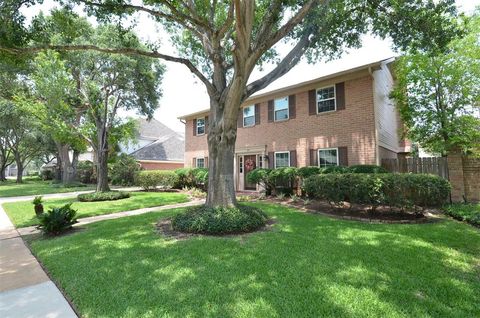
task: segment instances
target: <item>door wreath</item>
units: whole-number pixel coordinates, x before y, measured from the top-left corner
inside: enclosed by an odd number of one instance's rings
[[[250,159],[247,159],[245,162],[245,169],[248,171],[254,170],[256,168],[256,164],[254,160]]]

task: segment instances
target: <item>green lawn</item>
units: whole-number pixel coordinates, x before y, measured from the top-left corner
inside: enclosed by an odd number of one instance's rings
[[[317,215],[307,214],[275,205],[259,204],[271,216],[277,218],[273,230],[240,237],[197,237],[182,241],[166,240],[155,232],[154,225],[160,218],[175,215],[180,209],[160,212],[90,224],[85,231],[53,239],[36,240],[30,243],[34,252],[69,296],[83,317],[480,317],[480,230],[450,219],[430,224],[406,225],[383,225],[337,220]]]
[[[83,217],[106,214],[137,209],[142,208],[187,202],[188,198],[186,194],[180,193],[139,192],[132,192],[130,198],[113,201],[89,202],[78,202],[75,197],[71,198],[53,199],[45,200],[44,205],[44,209],[46,210],[54,206],[61,206],[74,201],[72,208],[79,210],[77,214],[79,218]],[[18,227],[24,227],[39,224],[35,215],[33,205],[30,201],[20,201],[22,202],[4,203],[3,207],[12,222]]]
[[[480,227],[480,204],[453,204],[446,207],[445,210],[446,214],[451,216],[456,219],[467,222],[475,226]]]
[[[50,181],[29,180],[27,177],[23,184],[17,184],[12,180],[8,180],[4,182],[0,182],[0,198],[5,197],[37,195],[57,193],[63,193],[70,192],[91,190],[95,188],[95,186],[91,185],[80,187],[65,187],[58,184],[54,184]]]

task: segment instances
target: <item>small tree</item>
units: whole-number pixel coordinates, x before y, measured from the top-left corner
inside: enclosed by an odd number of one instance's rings
[[[480,44],[478,40],[480,36],[480,15],[476,15],[468,19],[466,36],[451,42],[446,53],[428,51],[424,53],[409,54],[401,58],[396,66],[397,83],[392,95],[397,102],[401,117],[405,124],[407,136],[428,151],[446,156],[450,150],[459,148],[465,151],[479,150],[480,138],[480,118],[478,114],[480,105]]]

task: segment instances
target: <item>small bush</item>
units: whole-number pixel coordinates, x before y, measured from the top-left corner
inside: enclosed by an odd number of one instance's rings
[[[383,205],[405,209],[420,207],[422,208],[440,206],[445,203],[450,192],[450,184],[445,180],[437,176],[422,174],[360,174],[349,173],[345,174],[332,174],[318,175],[307,178],[304,183],[304,191],[311,197],[328,201],[335,205],[339,205],[346,202],[371,205],[374,210],[378,205]]]
[[[347,171],[347,167],[339,166],[330,166],[326,167],[320,168],[320,173],[323,174],[341,173],[346,173]]]
[[[77,168],[77,178],[79,182],[87,184],[93,184],[97,182],[96,178],[97,179],[93,163],[89,161],[82,161],[78,163]]]
[[[475,226],[480,227],[480,204],[455,204],[445,207],[445,213],[455,219],[469,223]]]
[[[191,188],[185,188],[187,187],[183,188],[183,191],[188,193],[191,197],[198,199],[204,199],[207,197],[207,193],[204,191],[198,188],[193,187]]]
[[[130,193],[126,192],[118,191],[110,191],[108,192],[95,192],[91,193],[81,194],[77,196],[78,201],[85,202],[106,201],[110,201],[123,199],[128,198],[130,197]]]
[[[141,167],[134,157],[126,154],[121,154],[113,164],[111,167],[111,182],[115,185],[130,186],[134,184],[137,173],[141,170]]]
[[[222,234],[241,233],[254,231],[264,226],[268,217],[260,208],[241,205],[236,206],[238,207],[222,208],[224,207],[212,208],[205,206],[199,206],[188,208],[186,212],[178,214],[172,219],[172,226],[174,230],[190,233],[198,233],[218,235]]]
[[[51,235],[58,235],[67,230],[71,229],[73,224],[77,223],[76,216],[77,211],[71,208],[71,203],[65,205],[61,207],[56,207],[49,210],[45,213],[40,214],[38,217],[40,224],[36,227],[41,230],[46,234]]]
[[[300,178],[305,179],[311,176],[319,174],[322,172],[322,168],[315,166],[308,166],[304,167],[298,168],[297,173]]]
[[[177,189],[190,188],[194,187],[199,188],[206,190],[208,186],[208,168],[181,168],[174,171],[178,178],[173,187]]]
[[[178,181],[178,175],[174,171],[162,170],[147,170],[143,171],[140,171],[137,176],[136,180],[136,184],[142,188],[147,191],[154,190],[158,187],[165,189],[169,189],[173,187]]]
[[[246,177],[248,182],[258,184],[265,189],[266,195],[270,195],[275,186],[275,185],[274,181],[270,178],[270,174],[272,170],[272,169],[261,168],[257,168],[249,172]]]
[[[54,178],[54,173],[50,170],[42,170],[40,176],[41,180],[45,181],[49,180],[53,180]]]
[[[389,173],[389,171],[384,168],[380,166],[374,165],[353,165],[346,168],[346,172],[349,173],[368,173],[372,174],[381,173]]]

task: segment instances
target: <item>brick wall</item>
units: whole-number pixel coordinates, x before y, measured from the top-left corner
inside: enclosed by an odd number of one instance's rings
[[[309,149],[341,147],[347,147],[348,155],[348,164],[376,164],[376,150],[372,78],[368,73],[355,78],[343,79],[333,79],[329,82],[320,83],[315,86],[307,87],[300,91],[292,92],[283,92],[252,101],[252,103],[260,104],[260,124],[247,128],[238,128],[236,149],[265,146],[267,152],[297,150],[297,162],[298,166],[310,165]],[[318,115],[309,115],[308,100],[308,90],[317,87],[322,87],[340,82],[345,81],[345,109]],[[294,93],[296,97],[296,118],[281,122],[268,122],[268,100],[290,95]],[[186,120],[185,166],[192,166],[193,158],[209,156],[206,136],[193,136],[193,119]]]
[[[462,156],[460,152],[456,152],[448,155],[449,180],[452,186],[452,193],[451,197],[453,202],[462,202],[465,200],[469,202],[480,202],[480,158],[475,158]]]
[[[173,170],[184,167],[184,164],[182,163],[170,162],[172,163],[162,162],[149,162],[139,161],[139,162],[143,169],[148,170]]]

